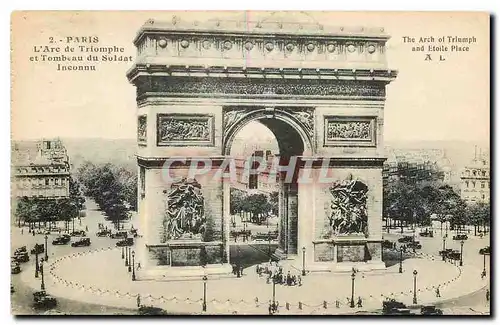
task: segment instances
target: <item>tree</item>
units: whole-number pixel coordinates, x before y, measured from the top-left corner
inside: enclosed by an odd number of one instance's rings
[[[471,205],[467,207],[466,214],[468,218],[467,219],[468,223],[474,225],[474,234],[477,235],[477,231],[482,224],[484,231],[486,226],[490,224],[490,205],[484,202],[480,202]]]
[[[273,215],[278,216],[279,212],[279,192],[277,191],[272,191],[269,197],[269,201],[271,205],[271,211]]]
[[[259,224],[261,224],[264,216],[267,217],[269,212],[271,208],[271,204],[268,201],[268,197],[264,194],[252,194],[245,199],[245,207],[247,211],[251,213],[252,222]]]

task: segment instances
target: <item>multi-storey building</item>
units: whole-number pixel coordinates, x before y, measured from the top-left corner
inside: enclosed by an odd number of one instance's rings
[[[69,188],[70,170],[69,159],[65,147],[59,139],[53,140],[42,140],[36,144],[36,149],[27,145],[14,145],[13,160],[14,185],[13,194],[17,197],[61,198],[69,196]]]
[[[489,203],[490,198],[490,170],[489,161],[486,156],[481,154],[482,153],[477,154],[477,149],[474,159],[464,169],[461,174],[461,196],[464,201],[469,204],[481,202]]]

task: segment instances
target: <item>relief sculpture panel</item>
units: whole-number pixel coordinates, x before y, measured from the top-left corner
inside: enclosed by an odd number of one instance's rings
[[[375,117],[335,117],[329,116],[325,118],[325,131],[324,142],[325,146],[376,146],[375,131]]]
[[[158,146],[167,146],[176,145],[183,146],[214,145],[214,130],[213,115],[188,115],[166,114],[159,114],[157,122],[157,142]]]
[[[204,198],[201,192],[201,186],[196,180],[184,178],[179,181],[172,184],[170,189],[167,193],[167,209],[164,224],[164,237],[162,243],[167,240],[186,239],[190,239],[201,240],[205,231],[206,218],[204,208]]]
[[[138,117],[137,134],[139,144],[145,144],[147,141],[147,116],[145,115],[143,115]]]
[[[334,233],[338,235],[367,235],[367,228],[368,222],[367,207],[368,189],[367,185],[357,180],[348,179],[332,184],[329,190],[332,196],[331,203],[331,212],[329,218],[330,225]]]

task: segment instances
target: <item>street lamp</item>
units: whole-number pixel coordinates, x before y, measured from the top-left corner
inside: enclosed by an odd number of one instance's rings
[[[206,299],[206,288],[207,280],[208,280],[207,276],[203,276],[202,281],[203,279],[203,300],[202,311],[204,311],[205,312],[207,308]]]
[[[413,271],[414,279],[414,285],[413,292],[414,290],[413,300],[413,304],[417,304],[417,303],[416,282],[417,274],[418,274],[417,270],[415,270]]]
[[[131,253],[131,249],[129,246],[128,251],[128,262],[129,260],[128,267],[128,272],[131,272],[132,267],[131,263],[132,265]]]
[[[128,260],[128,247],[125,247],[125,266],[128,266],[129,265]]]
[[[486,254],[483,254],[483,274],[486,275],[486,268],[485,270],[486,262]]]
[[[41,290],[44,291],[45,289],[44,277],[43,262],[43,257],[40,263],[40,267],[39,265],[41,276]]]
[[[350,308],[354,308],[355,307],[354,298],[354,289],[355,281],[356,271],[353,267],[352,269],[352,275],[351,273],[352,284]]]
[[[277,277],[274,275],[272,279],[273,288],[272,295],[272,304],[273,310],[276,305],[276,289]]]
[[[404,248],[400,247],[400,258],[399,269],[399,273],[403,273],[402,263],[403,257],[403,249]]]
[[[135,268],[135,251],[132,251],[132,281],[136,281]]]
[[[461,244],[460,257],[460,261],[459,266],[463,266],[463,248],[464,242],[463,240],[459,243]]]
[[[305,264],[305,256],[306,250],[305,245],[302,249],[302,276],[305,276],[306,275]]]
[[[442,260],[445,261],[446,261],[446,256],[445,252],[446,248],[446,236],[443,236],[443,247]]]
[[[121,252],[122,252],[121,257],[123,260],[125,258],[124,253],[124,248],[122,245]]]
[[[37,244],[35,244],[35,259],[36,257],[35,266],[35,278],[38,278],[39,277],[38,273],[39,275],[39,261],[38,257],[39,253],[37,248]]]
[[[47,243],[48,237],[46,234],[44,238],[45,240],[45,261],[48,261],[48,247]]]

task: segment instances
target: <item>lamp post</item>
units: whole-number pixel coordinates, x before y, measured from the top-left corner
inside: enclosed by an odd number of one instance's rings
[[[415,270],[413,271],[414,279],[414,284],[413,293],[414,291],[413,300],[413,304],[417,304],[417,296],[416,289],[417,291],[416,286],[416,280],[418,272]]]
[[[45,240],[45,261],[48,261],[48,247],[47,243],[48,237],[46,234],[44,238]]]
[[[204,311],[205,312],[207,308],[206,299],[206,288],[207,280],[208,280],[207,276],[203,276],[202,281],[203,279],[203,298],[202,311]]]
[[[403,249],[404,248],[400,247],[400,258],[399,269],[399,273],[403,273],[402,263],[403,257]]]
[[[302,276],[305,276],[306,275],[305,264],[305,256],[306,250],[305,245],[302,249]]]
[[[461,244],[460,257],[460,261],[459,266],[463,266],[463,248],[464,242],[463,240],[459,243]]]
[[[131,272],[132,268],[132,267],[131,263],[132,265],[131,253],[131,249],[129,246],[128,251],[128,262],[129,260],[128,267],[128,272]]]
[[[486,274],[486,267],[485,269],[486,263],[486,254],[483,254],[483,274],[487,275]]]
[[[129,262],[128,264],[128,247],[125,247],[125,266],[128,266]]]
[[[39,259],[38,257],[39,253],[37,247],[37,245],[35,245],[35,259],[36,257],[35,264],[35,278],[38,278],[39,276]]]
[[[273,286],[272,297],[272,307],[274,308],[276,305],[276,286],[277,278],[274,276],[273,275],[272,282]]]
[[[39,265],[41,276],[41,290],[44,291],[45,289],[44,277],[43,262],[43,258],[40,263],[40,267]]]
[[[442,260],[445,261],[446,261],[446,256],[445,252],[446,248],[446,236],[443,236],[443,249]]]
[[[135,251],[132,251],[132,281],[136,281],[135,268]]]
[[[353,267],[351,277],[352,281],[351,292],[351,297],[350,308],[354,308],[355,307],[354,298],[354,290],[355,280],[356,272],[354,268]]]
[[[121,248],[121,254],[122,252],[121,257],[123,260],[125,258],[124,253],[124,247]]]

